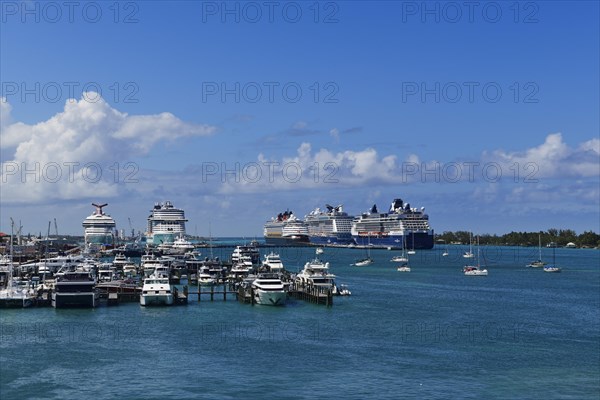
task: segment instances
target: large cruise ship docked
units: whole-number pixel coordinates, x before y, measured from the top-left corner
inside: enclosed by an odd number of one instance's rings
[[[84,230],[84,238],[86,247],[109,247],[114,246],[115,232],[116,223],[112,217],[103,212],[103,208],[108,205],[107,203],[99,205],[94,203],[91,204],[96,208],[94,212],[82,222]]]
[[[267,244],[284,245],[297,245],[306,244],[308,241],[308,230],[306,224],[295,216],[292,211],[286,211],[279,214],[264,225],[264,237]]]
[[[156,245],[165,244],[170,244],[174,243],[177,237],[185,235],[185,222],[189,221],[185,217],[185,212],[181,209],[175,208],[169,200],[162,203],[155,203],[154,207],[151,212],[148,218],[147,233],[147,243]]]
[[[433,230],[429,224],[428,215],[424,213],[424,206],[421,209],[411,208],[410,204],[402,202],[402,199],[394,199],[388,213],[379,213],[375,204],[369,212],[364,213],[359,217],[355,218],[352,228],[352,235],[355,241],[359,245],[364,245],[402,247],[409,249],[431,249],[433,246]]]
[[[324,245],[331,244],[347,245],[355,242],[351,233],[353,218],[343,211],[343,206],[339,205],[335,207],[328,204],[326,205],[327,211],[317,208],[305,216],[305,223],[308,229],[309,239],[311,243]]]

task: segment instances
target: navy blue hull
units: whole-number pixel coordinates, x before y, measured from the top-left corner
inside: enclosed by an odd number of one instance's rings
[[[295,239],[283,238],[279,237],[277,238],[269,237],[265,237],[265,243],[267,244],[281,246],[303,246],[308,245],[309,241],[307,236],[302,236]]]
[[[403,240],[405,240],[405,248],[409,249],[413,249],[413,234],[409,234],[405,236],[397,235],[399,236],[387,236],[381,237],[369,236],[361,236],[355,235],[353,237],[357,245],[367,246],[369,243],[373,246],[378,247],[403,247]],[[425,233],[414,233],[414,249],[432,249],[434,244],[433,235]]]
[[[309,236],[310,243],[314,244],[323,245],[333,245],[331,244],[343,245],[354,244],[355,242],[350,233],[345,234],[341,234],[326,236]]]

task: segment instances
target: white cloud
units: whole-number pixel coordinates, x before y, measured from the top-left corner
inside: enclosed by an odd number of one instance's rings
[[[574,149],[564,142],[561,133],[555,133],[547,136],[544,142],[538,146],[519,152],[509,152],[498,150],[483,155],[484,161],[501,163],[503,171],[509,172],[519,168],[521,172],[535,172],[536,178],[584,177],[598,177],[600,173],[600,139],[593,139],[582,143]]]
[[[117,177],[113,166],[118,163],[119,167],[150,151],[152,147],[162,142],[171,142],[186,137],[210,135],[217,130],[213,126],[187,123],[168,113],[153,115],[129,115],[113,108],[96,93],[84,93],[79,101],[67,100],[63,111],[46,120],[33,125],[10,121],[11,105],[4,101],[0,102],[2,115],[1,144],[4,150],[14,149],[13,159],[2,163],[3,201],[38,202],[47,199],[73,199],[93,196],[102,197],[118,195],[118,184],[122,177]],[[98,169],[103,176],[96,179]],[[27,170],[33,171],[29,174],[23,174]],[[95,168],[86,170],[87,165]],[[61,175],[57,180],[57,170]]]

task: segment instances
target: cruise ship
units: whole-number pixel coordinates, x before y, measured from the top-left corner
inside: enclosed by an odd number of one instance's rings
[[[351,232],[353,217],[343,211],[343,205],[339,205],[335,207],[328,204],[326,205],[327,211],[317,208],[305,216],[305,224],[307,225],[310,242],[316,244],[333,244],[346,245],[354,243]]]
[[[171,244],[175,242],[176,238],[185,235],[185,222],[189,221],[185,217],[185,212],[181,209],[175,208],[169,200],[162,203],[155,203],[154,207],[151,212],[148,218],[147,233],[147,243],[156,245],[165,244]]]
[[[115,232],[116,223],[112,217],[104,213],[102,209],[109,204],[100,204],[91,203],[96,209],[92,214],[83,221],[84,235],[86,247],[110,247],[114,246]]]
[[[429,224],[429,217],[424,211],[424,207],[419,209],[411,208],[409,203],[404,203],[402,199],[394,199],[388,213],[379,213],[375,204],[370,211],[355,218],[351,230],[353,238],[358,245],[384,247],[404,247],[410,249],[433,249],[433,230]]]
[[[304,221],[300,220],[294,215],[292,211],[286,211],[279,214],[264,225],[264,236],[267,244],[282,245],[302,245],[308,243],[308,229]]]

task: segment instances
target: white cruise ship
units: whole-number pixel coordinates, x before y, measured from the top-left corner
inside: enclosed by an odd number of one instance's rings
[[[310,243],[325,245],[332,244],[346,245],[354,243],[351,232],[353,217],[343,211],[343,205],[339,205],[335,207],[326,204],[327,211],[317,208],[305,216],[305,224],[307,225],[309,236]]]
[[[116,223],[112,217],[103,212],[103,208],[107,206],[107,203],[99,205],[94,203],[91,204],[97,209],[92,214],[83,221],[84,235],[86,247],[110,247],[114,246],[115,232]]]
[[[162,203],[156,203],[148,218],[147,233],[147,243],[156,245],[165,244],[173,244],[178,236],[185,236],[185,222],[189,221],[185,217],[185,212],[181,209],[175,208],[169,200]]]
[[[267,244],[286,245],[304,244],[308,242],[308,229],[304,221],[300,220],[294,215],[292,211],[286,211],[279,214],[264,225],[264,236]]]
[[[412,250],[417,249],[433,249],[433,230],[429,224],[429,217],[424,211],[424,206],[420,209],[412,208],[400,199],[394,199],[388,213],[379,213],[375,204],[370,211],[354,219],[351,233],[357,245],[369,246],[407,248]]]

